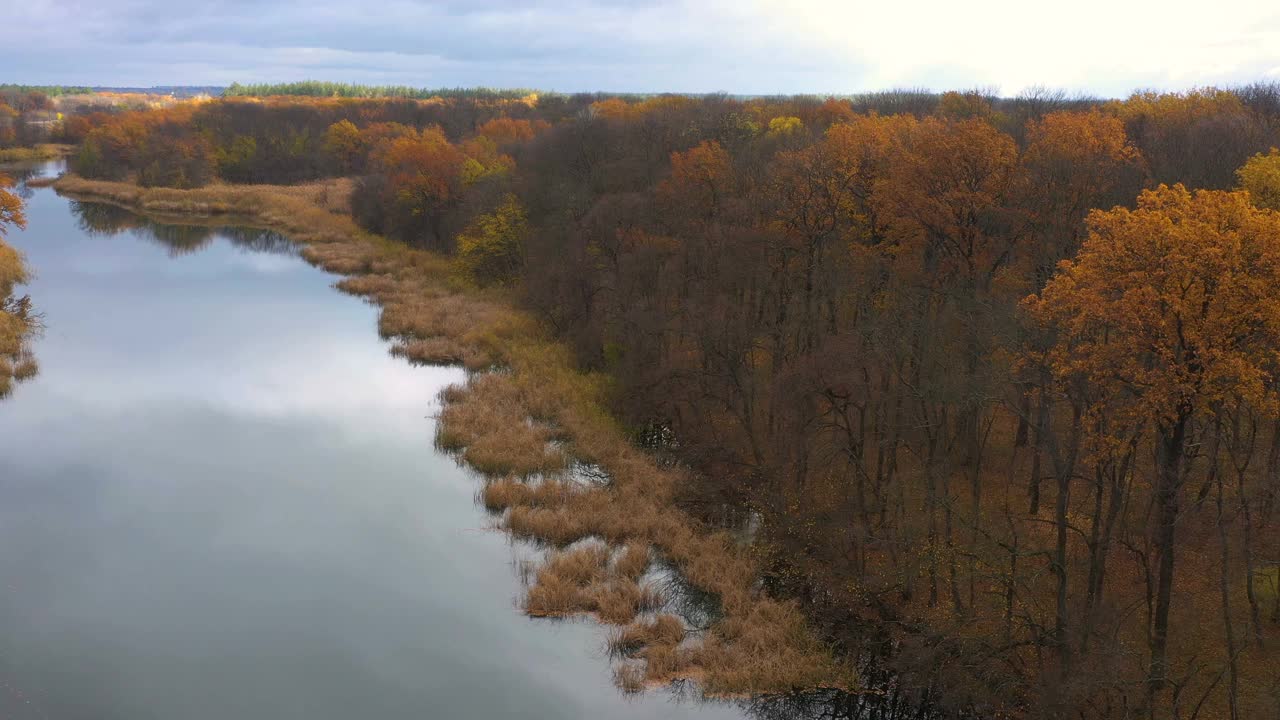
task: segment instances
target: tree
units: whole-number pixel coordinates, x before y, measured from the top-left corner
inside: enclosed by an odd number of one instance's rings
[[[404,136],[389,141],[375,150],[370,160],[373,170],[386,178],[378,187],[379,203],[385,214],[385,226],[388,233],[406,241],[428,243],[437,248],[446,248],[449,239],[444,231],[443,222],[447,213],[459,202],[463,184],[462,170],[467,157],[447,140],[440,128],[428,128],[417,136]]]
[[[484,123],[477,128],[477,135],[488,138],[499,145],[504,145],[527,141],[549,128],[549,123],[542,121],[532,121],[525,119],[515,119],[507,117],[498,117]]]
[[[1241,187],[1249,192],[1259,207],[1280,211],[1280,149],[1272,147],[1268,154],[1259,153],[1250,158],[1237,172]]]
[[[997,272],[1013,259],[1014,245],[1022,239],[1017,214],[1010,206],[1016,179],[1017,150],[1011,138],[982,120],[946,121],[929,118],[914,126],[901,143],[877,192],[879,210],[886,218],[897,240],[920,253],[935,282],[955,281],[970,290],[985,289]]]
[[[528,226],[525,210],[514,195],[508,194],[492,212],[478,216],[457,238],[457,251],[459,265],[472,280],[481,285],[504,284],[516,278],[523,265],[523,245]]]
[[[1022,156],[1024,197],[1036,235],[1034,269],[1041,284],[1048,279],[1058,261],[1074,255],[1085,232],[1084,219],[1090,209],[1112,207],[1135,196],[1141,187],[1144,171],[1141,155],[1127,139],[1123,124],[1118,118],[1094,110],[1089,112],[1053,112],[1027,124],[1027,147]]]
[[[1233,186],[1234,172],[1251,154],[1267,148],[1265,120],[1252,113],[1235,93],[1213,88],[1202,88],[1183,93],[1139,93],[1112,107],[1125,124],[1129,135],[1143,152],[1155,181],[1163,183],[1181,182],[1191,187],[1225,189]]]
[[[350,121],[345,119],[329,126],[325,133],[322,144],[325,152],[331,159],[339,174],[349,174],[360,169],[366,150],[362,141],[360,130]]]
[[[828,97],[817,110],[815,114],[818,122],[823,128],[839,123],[852,121],[857,117],[848,101],[843,101]]]
[[[769,129],[768,131],[769,135],[778,137],[795,135],[804,131],[804,126],[803,122],[799,117],[789,116],[779,116],[771,119],[768,125]]]
[[[4,231],[9,227],[25,228],[25,219],[20,198],[7,189],[13,182],[6,176],[0,175],[0,397],[8,396],[14,382],[26,379],[35,374],[36,366],[27,344],[35,328],[29,298],[14,296],[15,286],[29,281],[29,274],[21,254],[4,242]]]
[[[937,114],[942,117],[958,120],[979,119],[987,119],[991,117],[993,112],[989,98],[977,90],[964,92],[951,91],[943,93],[939,100]]]
[[[705,141],[685,152],[672,152],[671,157],[671,177],[659,184],[657,191],[660,197],[693,215],[709,218],[715,216],[732,191],[733,176],[731,159],[719,143],[714,141]]]
[[[1033,316],[1057,336],[1047,358],[1056,381],[1062,384],[1086,383],[1097,399],[1094,412],[1105,415],[1106,423],[1092,422],[1091,427],[1144,427],[1152,434],[1157,454],[1153,491],[1156,517],[1153,539],[1157,563],[1150,637],[1149,691],[1152,697],[1169,683],[1168,645],[1170,609],[1173,599],[1178,520],[1187,459],[1195,442],[1195,422],[1226,402],[1240,399],[1274,413],[1276,405],[1269,388],[1280,358],[1280,213],[1254,207],[1246,192],[1196,191],[1164,186],[1141,194],[1135,210],[1096,211],[1089,216],[1089,234],[1076,260],[1065,263],[1040,294],[1025,303]]]

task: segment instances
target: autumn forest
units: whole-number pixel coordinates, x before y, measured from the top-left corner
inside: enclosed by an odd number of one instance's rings
[[[795,605],[832,654],[871,686],[912,688],[913,699],[957,716],[1049,718],[1280,718],[1280,197],[1280,85],[1262,84],[1102,100],[1042,90],[1004,98],[985,92],[890,91],[847,97],[568,95],[491,91],[420,92],[314,83],[294,86],[237,86],[225,95],[144,108],[85,107],[58,117],[47,139],[70,146],[69,171],[80,178],[178,190],[344,183],[337,211],[370,234],[447,259],[452,283],[486,302],[517,306],[601,388],[610,419],[660,467],[680,469],[671,502],[705,528],[758,522],[751,550],[764,596]],[[443,339],[417,348],[420,362],[488,367],[491,357]],[[23,318],[29,301],[10,297],[26,273],[0,244],[0,308]],[[0,384],[28,351],[0,325]],[[0,121],[45,107],[35,95],[1,96]],[[0,224],[21,221],[21,207],[0,194]],[[0,123],[0,142],[20,143],[12,127]]]

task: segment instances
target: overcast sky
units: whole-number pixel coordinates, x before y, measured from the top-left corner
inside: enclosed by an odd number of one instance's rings
[[[0,82],[143,86],[317,79],[424,86],[528,87],[572,92],[589,90],[760,93],[844,93],[906,86],[939,89],[991,87],[1009,95],[1033,84],[1117,96],[1138,88],[1171,88],[1280,79],[1280,0],[1053,0],[637,0],[17,0],[0,0]]]

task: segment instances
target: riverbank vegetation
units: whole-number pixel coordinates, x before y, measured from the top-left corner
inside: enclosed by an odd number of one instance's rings
[[[411,361],[463,363],[478,373],[446,398],[439,443],[491,476],[481,496],[506,528],[552,546],[530,589],[531,613],[594,612],[627,638],[660,637],[644,650],[620,639],[619,684],[632,689],[672,677],[697,678],[716,693],[851,683],[829,655],[890,669],[896,686],[926,689],[949,709],[1032,717],[1265,717],[1280,706],[1280,667],[1271,661],[1280,633],[1276,580],[1280,554],[1280,301],[1276,243],[1280,241],[1280,87],[1258,85],[1097,100],[1039,91],[1011,99],[972,93],[889,92],[842,99],[441,95],[427,99],[243,98],[112,117],[88,131],[72,165],[84,176],[205,190],[150,189],[67,178],[62,188],[115,196],[128,205],[250,212],[307,242],[311,261],[352,276],[339,285],[384,307],[380,328]],[[618,570],[624,548],[647,547],[717,601],[722,616],[695,642],[652,630],[644,576]],[[759,528],[749,542],[715,527],[736,516]],[[244,188],[227,182],[307,184]]]
[[[22,205],[22,199],[9,190],[13,182],[6,176],[0,174],[0,399],[10,394],[15,383],[30,379],[37,371],[37,365],[30,347],[30,339],[37,329],[37,322],[28,295],[16,295],[16,287],[30,280],[29,270],[21,254],[5,242],[5,232],[12,227],[22,228],[26,225]]]
[[[96,92],[86,88],[72,88],[0,85],[0,163],[23,162],[58,158],[67,155],[84,137],[91,128],[111,122],[112,116],[128,111],[151,110],[195,102],[166,96],[136,93]]]
[[[64,157],[72,152],[73,147],[65,144],[42,143],[31,147],[19,147],[0,149],[0,163],[13,163],[55,159]]]

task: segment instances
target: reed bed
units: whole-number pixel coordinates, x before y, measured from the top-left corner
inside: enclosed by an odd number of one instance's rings
[[[608,378],[575,369],[569,350],[554,341],[501,290],[481,291],[457,280],[449,259],[365,233],[347,214],[348,180],[294,186],[216,186],[194,190],[151,189],[66,176],[54,186],[62,192],[144,211],[202,216],[237,215],[282,232],[306,245],[303,256],[313,264],[345,277],[336,286],[380,306],[379,332],[394,343],[392,352],[417,363],[461,363],[473,371],[466,385],[442,391],[437,443],[487,478],[479,496],[488,510],[502,513],[499,527],[549,548],[534,573],[521,605],[530,616],[559,617],[585,614],[622,628],[615,644],[625,657],[614,669],[619,687],[628,693],[675,680],[696,680],[708,694],[736,695],[821,687],[858,688],[855,674],[814,637],[796,603],[773,600],[758,589],[758,569],[750,551],[726,534],[708,531],[674,505],[675,488],[690,480],[680,470],[664,468],[632,444],[606,409]],[[719,598],[720,617],[695,639],[670,615],[647,616],[662,607],[665,597],[642,577],[656,552],[692,585]],[[573,460],[598,466],[608,478],[604,484],[574,483],[565,477]]]
[[[71,145],[57,144],[40,144],[30,147],[20,147],[0,149],[0,163],[24,162],[55,159],[69,154],[73,149]]]

